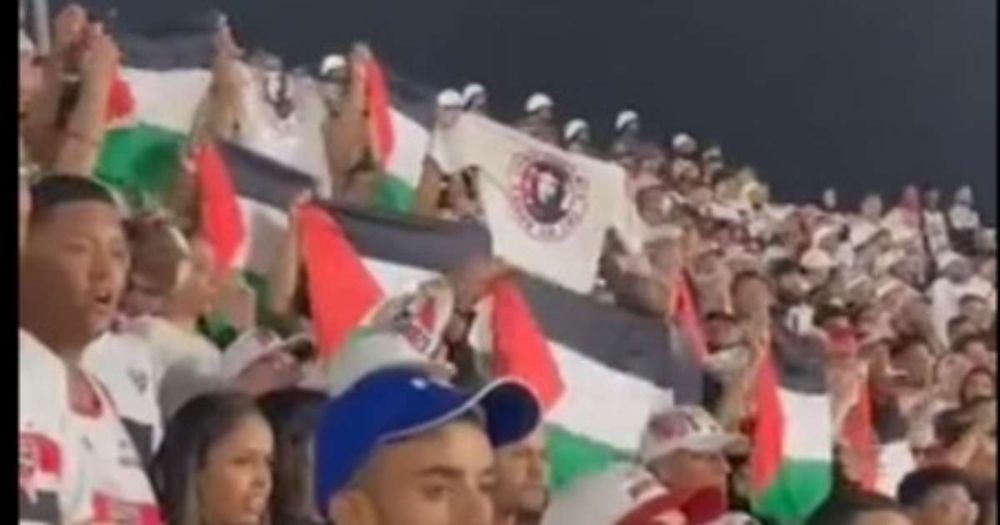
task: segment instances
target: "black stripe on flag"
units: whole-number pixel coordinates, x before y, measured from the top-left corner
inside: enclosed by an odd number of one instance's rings
[[[787,389],[806,394],[822,394],[827,392],[825,369],[826,354],[823,343],[814,335],[799,335],[787,329],[781,319],[777,318],[772,323],[773,340],[772,345],[772,353],[780,384]]]

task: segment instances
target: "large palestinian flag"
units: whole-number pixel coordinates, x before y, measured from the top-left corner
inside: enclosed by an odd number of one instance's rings
[[[117,36],[126,58],[122,76],[134,100],[134,111],[126,120],[127,124],[109,132],[97,172],[101,178],[136,195],[156,200],[172,185],[181,161],[181,152],[211,82],[212,34],[203,29],[197,29],[151,38],[127,34]],[[388,176],[379,192],[380,204],[395,211],[406,212],[412,205],[429,139],[428,123],[433,114],[433,97],[427,90],[398,78],[377,63],[371,63],[367,89],[369,94],[370,134],[378,158]],[[320,125],[325,111],[313,79],[303,75],[288,75],[291,113],[280,115],[265,95],[260,73],[248,67],[241,67],[245,86],[243,104],[246,123],[238,142],[247,148],[310,177],[321,191],[328,179]]]
[[[527,275],[516,280],[516,291],[490,297],[495,312],[498,301],[509,306],[501,311],[516,314],[519,300],[530,313],[530,318],[514,315],[515,323],[534,323],[520,330],[544,334],[544,342],[527,345],[548,352],[547,356],[504,354],[512,368],[524,367],[518,363],[554,362],[561,389],[549,413],[555,485],[560,488],[576,477],[611,464],[633,452],[650,411],[666,402],[693,403],[701,402],[701,373],[689,353],[674,343],[659,320],[641,317]],[[323,243],[315,256],[316,261],[335,260],[337,278],[317,279],[341,288],[323,297],[336,297],[339,316],[350,309],[358,322],[385,298],[414,290],[421,281],[438,276],[466,260],[492,253],[489,231],[475,224],[423,220],[329,204],[312,206],[313,232]],[[284,205],[309,179],[284,166],[237,146],[222,144],[217,151],[225,161],[246,220],[252,266],[267,268],[286,222]],[[500,316],[491,315],[493,323],[504,322]],[[505,343],[493,336],[495,347]],[[535,384],[542,391],[551,386]],[[311,256],[306,248],[307,267]]]

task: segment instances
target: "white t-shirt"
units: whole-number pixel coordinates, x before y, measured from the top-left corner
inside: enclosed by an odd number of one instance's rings
[[[107,393],[97,380],[84,372],[79,376],[100,400],[96,410],[89,414],[77,411],[70,405],[71,377],[65,363],[33,337],[21,331],[19,346],[19,524],[108,523],[125,523],[143,525],[158,525],[162,522],[154,494],[135,447]]]
[[[86,349],[83,355],[81,366],[96,377],[107,389],[116,406],[145,466],[149,464],[163,437],[163,420],[158,401],[157,377],[154,372],[151,348],[139,337],[126,330],[105,334]]]
[[[220,384],[221,353],[212,342],[199,334],[186,331],[166,320],[154,317],[146,317],[132,322],[129,329],[130,334],[142,340],[150,348],[152,360],[152,370],[157,390],[157,394],[162,415],[166,420],[188,400],[198,395],[212,390]]]
[[[68,436],[76,442],[72,445],[79,453],[79,472],[73,481],[77,491],[85,494],[88,504],[67,517],[71,523],[94,522],[126,523],[140,525],[160,525],[162,521],[152,486],[143,467],[141,459],[106,389],[92,376],[83,371],[81,376],[99,400],[99,406],[91,413],[70,409],[71,431]]]
[[[67,437],[70,433],[70,426],[66,372],[63,362],[35,338],[22,330],[19,334],[18,365],[19,399],[19,524],[60,524],[85,503],[82,495],[69,490],[73,463],[77,458]]]

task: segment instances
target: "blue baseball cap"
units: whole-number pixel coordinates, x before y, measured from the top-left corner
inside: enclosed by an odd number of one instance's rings
[[[330,499],[347,485],[361,468],[368,462],[379,446],[404,440],[435,429],[469,414],[476,414],[482,418],[488,438],[495,449],[522,440],[536,429],[542,418],[540,405],[532,389],[522,382],[510,378],[498,379],[473,393],[463,391],[420,370],[395,368],[372,373],[357,382],[342,394],[329,400],[323,409],[315,435],[315,497],[319,509],[326,509]]]

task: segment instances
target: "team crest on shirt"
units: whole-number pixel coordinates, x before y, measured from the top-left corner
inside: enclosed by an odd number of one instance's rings
[[[515,155],[510,168],[513,182],[511,190],[512,203],[517,221],[532,238],[547,242],[555,242],[566,238],[581,222],[587,210],[588,181],[578,173],[573,165],[553,156],[535,152]]]
[[[25,495],[30,503],[37,499],[38,484],[41,479],[47,476],[54,479],[59,475],[60,465],[60,454],[58,446],[55,442],[40,434],[32,433],[20,433],[19,438],[19,488]]]

